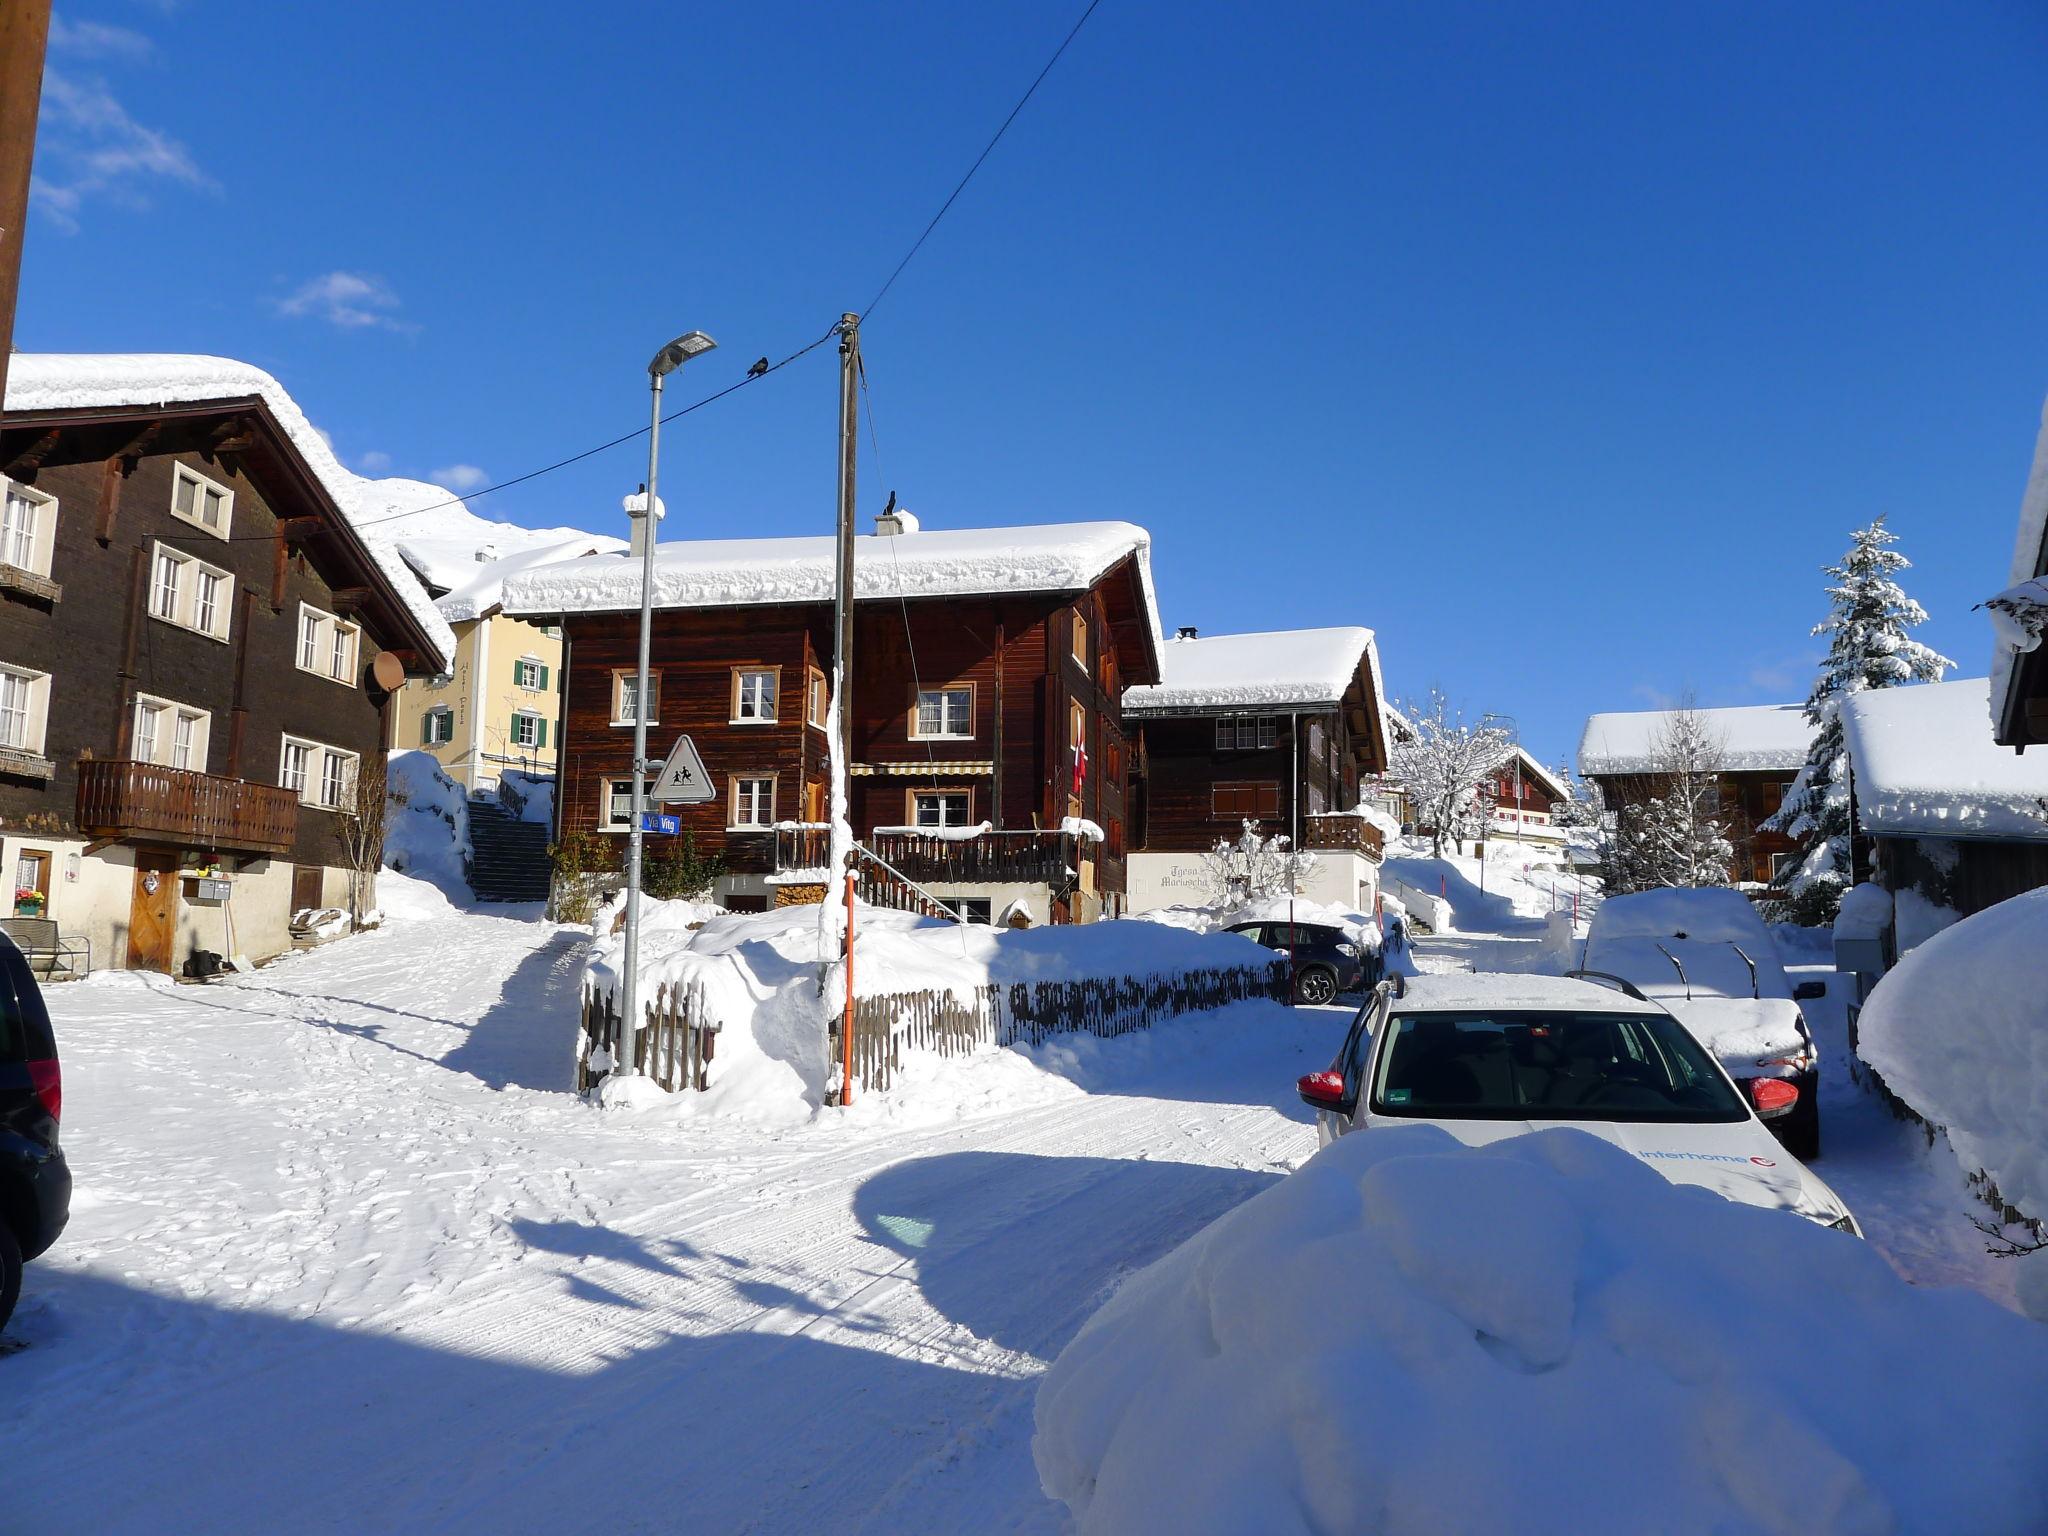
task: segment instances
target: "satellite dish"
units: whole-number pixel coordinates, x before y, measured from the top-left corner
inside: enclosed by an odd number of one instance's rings
[[[405,679],[405,668],[397,653],[387,650],[379,650],[371,660],[372,676],[378,687],[386,692],[395,692],[403,686]]]

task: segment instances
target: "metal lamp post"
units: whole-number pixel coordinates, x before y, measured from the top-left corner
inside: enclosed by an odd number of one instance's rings
[[[1515,750],[1512,756],[1514,769],[1515,839],[1518,848],[1525,848],[1520,761],[1519,726],[1517,719],[1511,715],[1488,712],[1481,717],[1480,724],[1483,728],[1490,723],[1507,731]],[[1480,861],[1481,889],[1485,888],[1485,860],[1483,854]]]
[[[650,446],[644,500],[637,515],[643,519],[641,601],[631,777],[631,821],[629,830],[619,1058],[613,1069],[619,1076],[637,1076],[636,1045],[639,1006],[637,976],[639,914],[646,801],[648,697],[650,667],[654,561],[658,527],[658,473],[662,399],[665,377],[691,358],[714,349],[717,343],[702,331],[690,331],[664,346],[648,364],[651,392]]]

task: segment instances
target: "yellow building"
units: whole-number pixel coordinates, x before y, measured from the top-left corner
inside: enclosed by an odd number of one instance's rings
[[[492,788],[506,770],[546,776],[554,773],[558,741],[562,642],[558,630],[507,617],[502,611],[502,583],[514,571],[586,555],[624,550],[622,540],[588,536],[565,542],[550,541],[501,557],[488,545],[477,548],[467,559],[451,558],[447,540],[400,542],[400,552],[431,592],[457,640],[451,670],[437,677],[409,680],[394,698],[393,750],[429,751],[452,778],[472,792]]]

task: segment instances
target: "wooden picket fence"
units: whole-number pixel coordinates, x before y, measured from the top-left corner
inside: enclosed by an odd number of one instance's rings
[[[644,1022],[635,1039],[635,1064],[641,1072],[670,1092],[688,1089],[702,1091],[709,1086],[709,1065],[715,1052],[716,1022],[709,1018],[701,985],[675,986],[664,982],[644,1008]],[[614,1062],[618,1059],[621,1016],[610,993],[586,985],[582,1003],[582,1035],[578,1057],[578,1091],[586,1091],[605,1074],[592,1070],[589,1059],[601,1047]]]
[[[1049,1036],[1078,1032],[1111,1039],[1184,1014],[1209,1010],[1251,998],[1287,999],[1289,991],[1288,967],[1283,959],[1265,965],[1210,968],[1175,975],[987,985],[964,995],[926,990],[861,997],[854,1001],[853,1072],[862,1089],[877,1092],[889,1088],[908,1053],[927,1052],[953,1057],[987,1045],[1040,1044]]]

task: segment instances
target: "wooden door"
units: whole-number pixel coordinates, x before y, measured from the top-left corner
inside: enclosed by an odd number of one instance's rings
[[[173,966],[179,881],[176,854],[145,852],[137,853],[126,965],[130,969],[169,972]]]
[[[806,821],[816,824],[826,821],[826,784],[821,780],[812,780],[805,785],[805,799],[804,816]]]
[[[294,917],[299,911],[321,908],[322,904],[324,870],[320,865],[294,866],[292,887],[291,908]]]

